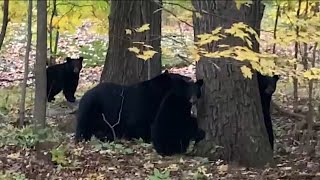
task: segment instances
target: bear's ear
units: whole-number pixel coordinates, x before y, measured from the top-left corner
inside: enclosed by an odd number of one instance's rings
[[[79,61],[82,63],[84,58],[83,57],[79,57]]]
[[[167,69],[166,69],[163,74],[168,74],[169,73]]]
[[[204,82],[203,83],[203,79],[200,79],[196,81],[196,84],[200,86],[201,87],[202,86]]]
[[[68,62],[71,61],[71,57],[66,57],[66,61]]]

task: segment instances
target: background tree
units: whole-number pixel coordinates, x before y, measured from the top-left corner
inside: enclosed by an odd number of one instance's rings
[[[1,31],[0,36],[0,49],[1,49],[6,33],[7,27],[9,20],[9,0],[4,0],[3,9],[3,18]]]
[[[21,97],[19,111],[19,125],[21,128],[24,124],[25,112],[25,108],[26,94],[27,84],[29,69],[29,56],[31,48],[32,32],[32,0],[29,0],[28,14],[28,18],[27,33],[28,31],[27,37],[27,41],[25,57],[24,62],[24,75],[22,84],[21,89]]]
[[[138,1],[122,1],[112,0],[111,3],[109,19],[109,46],[107,52],[106,59],[100,81],[105,81],[125,84],[129,84],[148,79],[148,74],[150,75],[149,79],[161,73],[161,55],[160,51],[161,37],[161,11],[158,4],[152,0]],[[148,62],[137,58],[136,55],[127,49],[137,44],[137,42],[143,42],[144,44],[140,44],[140,50],[144,50],[149,48],[152,46],[154,51],[159,51]],[[150,31],[139,32],[133,30],[146,24],[150,24]],[[149,44],[150,46],[144,46]]]
[[[46,71],[47,49],[47,8],[46,10],[47,4],[47,0],[42,0],[44,1],[37,1],[37,40],[36,51],[35,74],[35,92],[34,115],[35,123],[36,125],[40,125],[43,127],[45,126],[46,112],[46,104],[47,100],[46,95]]]
[[[223,159],[229,161],[235,161],[248,166],[259,166],[264,165],[272,159],[272,152],[267,137],[266,129],[264,125],[261,106],[258,89],[257,79],[255,75],[252,80],[243,77],[240,67],[245,64],[230,58],[212,58],[202,57],[196,66],[196,72],[197,78],[203,78],[205,82],[202,98],[198,105],[198,118],[200,122],[200,126],[205,129],[207,133],[206,137],[207,143],[200,143],[196,150],[198,154],[210,157]],[[209,33],[218,27],[229,28],[235,23],[242,22],[249,25],[259,32],[261,20],[263,15],[263,7],[260,0],[254,1],[248,6],[242,5],[240,9],[237,9],[235,1],[227,1],[193,0],[192,3],[198,13],[194,13],[193,17],[195,37],[200,34]],[[230,36],[217,42],[203,46],[208,52],[214,52],[219,49],[219,45],[224,44],[235,46],[241,46],[246,45],[241,39]],[[253,41],[253,51],[259,51],[259,45],[256,41]],[[212,149],[216,148],[215,143],[221,147],[212,152]],[[195,41],[199,40],[196,37]]]
[[[59,32],[57,28],[56,32],[56,36],[54,46],[53,43],[53,29],[54,31],[53,23],[53,19],[56,15],[57,17],[57,2],[58,1],[54,0],[52,2],[52,10],[50,19],[49,24],[49,44],[50,56],[48,60],[48,65],[50,66],[56,64],[55,59],[57,51],[57,47],[59,36]]]

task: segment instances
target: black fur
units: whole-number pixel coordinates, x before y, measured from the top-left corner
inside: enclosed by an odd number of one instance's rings
[[[272,150],[274,147],[274,137],[273,132],[272,121],[270,111],[270,105],[273,93],[274,93],[276,89],[277,81],[279,80],[279,76],[277,75],[272,76],[274,77],[265,76],[258,72],[257,74],[259,89],[262,106],[264,121],[267,130],[268,136],[268,137]]]
[[[117,138],[125,138],[129,139],[136,138],[141,138],[146,142],[150,142],[151,138],[151,124],[163,98],[168,92],[191,99],[193,95],[189,89],[192,88],[194,83],[189,82],[190,78],[180,75],[166,72],[150,80],[141,82],[134,85],[126,86],[106,82],[99,84],[92,89],[86,92],[80,101],[77,118],[77,128],[75,138],[77,142],[83,140],[89,140],[93,134],[103,140],[114,140],[110,126],[114,126],[115,133]],[[106,123],[102,117],[102,113],[105,117]]]
[[[197,119],[191,116],[191,109],[192,105],[189,100],[183,97],[179,97],[173,94],[170,94],[164,99],[155,121],[153,122],[151,131],[153,145],[158,154],[163,155],[169,156],[171,155],[185,153],[188,147],[191,140],[195,140],[197,142],[203,139],[205,135],[204,131],[198,128]]]
[[[62,91],[65,97],[68,102],[75,102],[76,98],[74,97],[78,84],[80,72],[82,68],[83,56],[78,59],[73,59],[69,57],[67,57],[65,63],[55,65],[47,67],[46,71],[47,75],[47,98],[48,102],[54,101],[56,99],[53,97]]]

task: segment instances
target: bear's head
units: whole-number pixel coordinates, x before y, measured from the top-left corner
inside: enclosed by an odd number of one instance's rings
[[[197,100],[201,97],[201,88],[203,85],[203,81],[202,79],[198,80],[195,82],[189,77],[181,75],[180,74],[168,73],[168,71],[165,71],[165,73],[167,73],[170,79],[171,90],[173,94],[177,95],[177,96],[185,98],[189,100],[191,104],[195,104]]]
[[[74,73],[80,73],[81,69],[82,69],[83,57],[75,58],[67,57],[66,60],[67,68]]]
[[[275,92],[276,88],[277,82],[279,79],[280,78],[279,75],[275,75],[271,77],[272,76],[266,76],[259,73],[257,74],[258,76],[258,80],[260,92],[263,92],[267,94],[267,95],[271,95]]]

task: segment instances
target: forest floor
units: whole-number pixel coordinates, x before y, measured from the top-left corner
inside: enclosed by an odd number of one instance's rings
[[[0,179],[101,179],[131,179],[135,180],[144,179],[170,179],[204,179],[293,179],[302,180],[307,179],[320,180],[320,130],[315,131],[309,140],[304,139],[305,129],[296,129],[297,125],[302,121],[274,111],[272,115],[275,137],[274,162],[261,169],[255,168],[245,168],[219,160],[209,160],[204,158],[187,155],[164,157],[157,155],[151,145],[143,143],[139,140],[130,142],[125,141],[110,143],[104,143],[94,140],[88,143],[75,145],[73,138],[75,127],[75,114],[70,114],[72,108],[65,104],[61,94],[55,103],[49,103],[47,123],[49,127],[47,131],[49,135],[42,137],[36,135],[27,127],[21,130],[13,126],[18,116],[19,89],[17,85],[22,81],[16,80],[22,78],[23,66],[23,49],[24,43],[15,42],[7,52],[2,54],[0,66]],[[99,81],[101,71],[101,67],[90,67],[82,70],[80,83],[76,98],[80,98],[84,91],[91,87]],[[189,66],[184,68],[174,68],[170,71],[194,77],[194,66]],[[28,89],[27,104],[28,116],[32,111],[32,100],[33,96],[32,89]],[[290,109],[291,101],[280,102],[280,106]],[[280,93],[276,93],[274,99],[281,99]],[[79,34],[79,37],[93,38],[91,36]],[[34,48],[31,56],[34,63]],[[306,102],[301,102],[302,106],[306,106]],[[33,81],[31,79],[28,84],[32,85]],[[68,47],[64,43],[58,43]],[[26,119],[32,119],[29,115]]]
[[[211,161],[205,158],[184,155],[169,157],[162,157],[156,154],[151,145],[143,143],[139,140],[131,142],[125,141],[110,143],[102,143],[96,140],[83,144],[75,145],[72,137],[75,127],[75,115],[68,113],[73,110],[65,104],[61,94],[57,102],[50,104],[47,122],[51,128],[60,132],[59,141],[55,142],[46,141],[37,143],[35,147],[28,147],[28,144],[21,145],[10,145],[7,143],[0,148],[0,168],[3,173],[0,178],[8,179],[8,177],[14,177],[14,179],[61,179],[65,178],[72,179],[137,179],[155,178],[157,176],[166,176],[168,172],[171,179],[300,179],[320,179],[320,149],[311,151],[306,148],[303,137],[303,131],[293,131],[295,125],[299,120],[284,116],[276,112],[273,113],[273,117],[276,139],[274,157],[274,162],[261,169],[240,167],[236,165],[226,163],[221,160],[217,160]],[[191,66],[178,69],[172,69],[171,71],[191,76],[194,72],[194,68]],[[14,140],[23,139],[28,143],[28,138],[32,140],[32,133],[16,133]],[[82,82],[93,77],[86,77],[86,72],[92,76],[89,70],[84,70],[82,74]],[[87,88],[81,86],[78,95],[84,92]],[[315,140],[320,138],[319,131],[315,136]],[[1,137],[6,136],[5,131],[0,132]],[[98,79],[99,72],[96,77]]]

